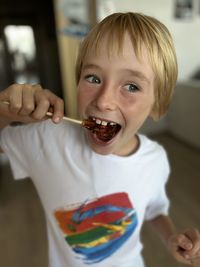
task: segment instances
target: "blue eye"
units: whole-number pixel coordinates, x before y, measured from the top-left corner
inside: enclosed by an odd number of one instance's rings
[[[88,82],[93,83],[100,84],[101,82],[99,78],[97,76],[93,75],[87,75],[85,78]]]
[[[125,85],[126,90],[128,90],[130,92],[135,92],[140,90],[138,86],[136,84],[132,83]]]

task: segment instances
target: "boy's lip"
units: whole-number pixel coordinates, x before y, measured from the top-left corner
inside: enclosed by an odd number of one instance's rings
[[[116,138],[122,127],[121,125],[114,120],[112,120],[98,116],[99,117],[91,115],[87,118],[91,121],[94,121],[94,128],[92,129],[88,132],[88,136],[93,143],[97,145],[103,146],[107,146],[111,144]]]
[[[88,133],[87,131],[88,140],[91,140],[88,142],[92,142],[90,143],[100,148],[107,148],[107,149],[112,147],[115,142],[116,144],[116,141],[118,137],[119,132],[110,140],[106,142],[102,141],[98,138],[96,134],[90,131]]]
[[[96,120],[98,123],[98,120],[100,124],[100,121],[102,125],[102,121],[104,125],[104,122],[108,123],[112,123],[117,124],[121,126],[121,124],[115,120],[103,118],[103,117],[93,115],[89,115],[88,118],[94,120]]]
[[[116,135],[114,138],[107,142],[104,142],[99,139],[98,139],[96,134],[91,132],[88,132],[88,135],[91,141],[95,144],[99,146],[105,147],[113,143],[116,137]]]

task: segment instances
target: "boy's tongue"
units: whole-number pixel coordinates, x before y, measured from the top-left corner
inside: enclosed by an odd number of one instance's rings
[[[111,126],[113,127],[109,126],[103,126],[101,125],[99,129],[99,130],[94,131],[94,134],[95,132],[97,138],[102,141],[104,142],[108,142],[112,139],[114,138],[118,131],[117,125]]]
[[[121,128],[121,127],[119,124],[111,122],[109,122],[105,125],[104,125],[101,123],[96,123],[96,120],[91,118],[87,120],[87,124],[88,123],[86,128],[91,131],[94,135],[94,137],[98,139],[102,142],[108,142],[112,139],[114,138]]]

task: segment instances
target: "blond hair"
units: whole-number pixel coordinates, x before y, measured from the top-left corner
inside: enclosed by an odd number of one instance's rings
[[[127,13],[115,13],[107,17],[94,27],[83,41],[80,47],[76,68],[76,78],[78,83],[79,80],[84,60],[88,53],[94,48],[97,53],[102,41],[106,34],[108,37],[108,54],[114,44],[118,46],[118,50],[122,51],[124,37],[127,32],[130,36],[136,56],[140,58],[142,45],[144,45],[147,50],[149,60],[155,75],[154,86],[155,103],[152,111],[154,119],[158,119],[166,113],[168,109],[177,79],[177,74],[178,70],[175,49],[171,35],[165,25],[153,17],[138,13],[129,12]]]

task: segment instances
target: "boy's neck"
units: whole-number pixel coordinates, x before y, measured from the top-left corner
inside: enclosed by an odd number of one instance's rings
[[[140,140],[137,134],[135,134],[132,140],[122,149],[119,152],[113,153],[119,156],[123,156],[124,157],[129,156],[135,153],[137,153],[135,152],[139,149],[140,145]]]

